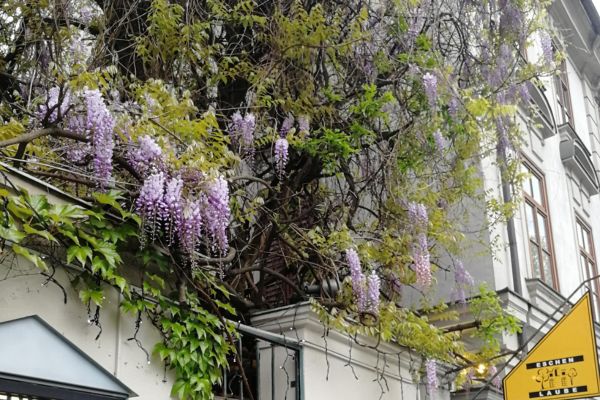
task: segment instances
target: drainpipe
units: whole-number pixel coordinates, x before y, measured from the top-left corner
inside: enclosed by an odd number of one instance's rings
[[[507,230],[508,240],[511,262],[511,268],[513,280],[513,289],[517,294],[521,295],[523,294],[521,282],[521,277],[518,252],[516,240],[516,232],[514,218],[512,215],[507,222]],[[509,183],[503,183],[502,185],[503,199],[506,204],[512,201],[512,195],[510,185]],[[505,162],[506,158],[504,156],[501,162]]]
[[[517,245],[516,240],[516,230],[513,216],[510,216],[507,221],[507,230],[508,240],[511,262],[511,266],[513,281],[513,289],[517,294],[522,295],[521,275],[520,271]],[[512,201],[512,193],[509,181],[505,183],[506,167],[507,163],[506,148],[498,146],[497,151],[497,155],[499,162],[500,173],[500,178],[502,181],[502,190],[503,200],[505,204]]]

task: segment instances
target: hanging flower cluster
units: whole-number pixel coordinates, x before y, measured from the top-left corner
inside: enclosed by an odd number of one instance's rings
[[[455,96],[453,96],[450,101],[448,105],[448,112],[453,119],[456,119],[458,112],[460,104],[458,98]]]
[[[416,274],[416,278],[417,286],[424,289],[429,287],[432,282],[432,276],[427,235],[426,233],[429,221],[427,210],[424,204],[412,202],[408,206],[408,213],[409,221],[416,236],[416,240],[413,244],[412,249],[413,268]]]
[[[183,211],[182,197],[183,183],[182,178],[178,176],[171,179],[166,183],[165,192],[161,203],[160,216],[165,225],[165,228],[169,243],[172,243],[176,233],[176,229],[182,225]]]
[[[435,392],[439,385],[437,375],[437,364],[436,360],[432,359],[427,359],[425,363],[425,367],[426,383],[427,391],[430,395]]]
[[[540,31],[540,43],[543,57],[544,61],[547,65],[551,65],[553,61],[554,55],[552,39],[548,32],[544,31]]]
[[[143,226],[150,234],[151,240],[154,240],[161,210],[163,201],[163,196],[165,180],[165,176],[162,172],[158,172],[149,176],[145,181],[140,191],[136,204],[137,211],[139,212],[143,219]]]
[[[252,147],[254,139],[254,134],[256,127],[256,119],[254,114],[248,113],[243,117],[238,110],[232,117],[232,121],[230,134],[235,141],[239,140],[243,150],[248,153],[252,153]]]
[[[446,140],[439,129],[433,133],[433,137],[436,149],[438,153],[442,153],[448,144]]]
[[[493,377],[491,384],[498,389],[501,389],[502,384],[502,380],[501,379],[500,374],[494,377],[498,371],[496,367],[496,366],[493,365],[488,368],[488,375],[490,378]]]
[[[70,92],[65,89],[61,99],[60,87],[53,87],[48,90],[46,103],[39,106],[36,116],[38,119],[42,120],[47,117],[48,123],[56,123],[58,119],[64,117],[68,110],[70,105]],[[50,115],[46,114],[50,113]]]
[[[292,128],[295,120],[293,115],[289,114],[283,121],[279,132],[281,137],[285,137]]]
[[[162,156],[162,150],[155,140],[148,135],[144,135],[138,139],[138,146],[131,146],[128,155],[128,160],[134,169],[142,176],[146,175],[151,168]]]
[[[87,136],[91,137],[94,155],[93,165],[96,177],[99,181],[100,188],[106,187],[112,176],[112,166],[113,150],[115,145],[113,130],[115,126],[115,121],[107,107],[100,91],[96,89],[92,90],[84,90],[83,95],[86,107],[86,114],[85,125]]]
[[[280,137],[275,143],[274,153],[275,163],[275,167],[278,177],[282,179],[285,173],[285,169],[287,165],[289,154],[288,155],[289,143],[285,137]]]
[[[367,285],[368,309],[370,313],[377,314],[378,312],[380,301],[380,278],[373,269],[368,278]]]
[[[374,269],[367,278],[363,272],[358,255],[355,249],[346,249],[346,261],[349,267],[352,289],[359,313],[367,312],[367,311],[377,316],[380,303],[380,291],[381,281]]]
[[[365,276],[363,272],[357,252],[353,249],[346,249],[346,260],[349,267],[353,293],[359,312],[364,312],[366,309],[367,302],[365,290]]]
[[[437,101],[437,78],[435,75],[428,72],[423,77],[423,84],[430,108],[435,108]]]
[[[209,183],[205,199],[206,206],[204,207],[206,227],[213,241],[213,246],[219,249],[222,254],[226,252],[228,248],[227,228],[231,214],[229,206],[229,192],[228,185],[223,177],[220,177]]]
[[[183,252],[194,262],[196,251],[202,237],[207,236],[210,240],[211,250],[216,253],[224,254],[228,249],[227,229],[231,213],[229,205],[229,191],[227,182],[222,176],[205,183],[206,190],[195,196],[184,197],[184,190],[185,182],[181,176],[167,178],[163,172],[157,172],[146,178],[136,202],[137,212],[142,216],[144,237],[149,235],[151,240],[155,239],[160,229],[163,229],[171,245],[177,240]]]
[[[74,162],[83,162],[89,154],[93,154],[92,163],[95,177],[98,181],[99,188],[103,189],[107,187],[112,177],[112,171],[113,151],[115,146],[114,135],[115,119],[107,106],[101,93],[98,89],[86,89],[75,95],[65,89],[64,94],[60,100],[60,88],[54,87],[48,91],[48,102],[40,107],[36,116],[43,122],[56,123],[72,108],[73,109],[65,123],[68,130],[74,133],[80,134],[92,143],[69,145],[65,149],[66,158]]]
[[[470,274],[465,268],[461,261],[457,261],[455,265],[455,287],[454,291],[457,299],[460,303],[465,304],[467,295],[466,296],[466,291],[474,285],[474,280]]]
[[[308,117],[304,115],[298,118],[298,127],[299,131],[304,133],[307,135],[311,134],[310,133],[310,121]]]
[[[427,288],[432,284],[432,276],[430,260],[430,253],[429,255],[427,236],[423,233],[419,233],[417,242],[413,244],[412,255],[417,280],[416,282],[418,287]]]
[[[202,234],[203,228],[203,220],[201,202],[196,199],[194,200],[186,200],[182,208],[182,212],[179,226],[176,227],[179,237],[180,245],[184,253],[188,255],[193,260],[195,259],[194,254]]]

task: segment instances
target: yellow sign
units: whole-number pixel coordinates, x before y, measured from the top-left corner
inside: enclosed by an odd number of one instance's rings
[[[518,363],[503,380],[504,394],[504,400],[523,400],[547,398],[551,400],[562,399],[588,398],[600,395],[600,388],[597,351],[589,293],[587,293],[575,305],[536,345],[523,360]]]

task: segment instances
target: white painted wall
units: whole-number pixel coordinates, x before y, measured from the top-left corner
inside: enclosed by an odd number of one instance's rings
[[[255,315],[252,321],[253,326],[300,341],[303,349],[303,387],[305,400],[373,400],[378,399],[383,390],[382,400],[424,400],[430,398],[436,400],[449,400],[449,392],[448,388],[439,388],[431,397],[427,396],[424,385],[413,382],[411,371],[419,368],[422,359],[402,347],[386,344],[380,345],[380,350],[389,354],[384,358],[372,349],[352,342],[348,336],[332,330],[325,335],[323,325],[307,303]],[[281,354],[276,359],[276,399],[270,397],[270,354],[267,345],[263,346],[265,358],[260,361],[262,373],[260,377],[261,400],[284,400],[286,380],[281,371],[285,357]],[[294,399],[292,390],[289,390],[287,399]],[[374,344],[363,342],[359,339],[362,344]],[[382,373],[386,380],[380,377]]]
[[[86,308],[81,302],[75,289],[71,286],[67,272],[58,268],[54,277],[63,287],[67,294],[67,303],[63,304],[63,291],[53,283],[44,284],[46,279],[26,260],[18,259],[13,262],[8,259],[0,264],[0,323],[30,315],[38,315],[60,333],[136,393],[142,400],[168,400],[173,380],[171,374],[165,377],[163,364],[157,358],[152,358],[149,365],[145,354],[134,342],[127,340],[134,335],[134,318],[119,311],[119,292],[111,288],[106,289],[107,298],[100,314],[102,333],[98,340],[94,340],[100,329],[88,324],[88,316]],[[154,344],[161,340],[159,334],[147,319],[142,325],[138,337],[144,345],[147,351],[151,352]]]

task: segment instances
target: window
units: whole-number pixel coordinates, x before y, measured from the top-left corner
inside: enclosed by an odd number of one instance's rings
[[[588,279],[594,276],[598,275],[595,257],[594,246],[591,230],[588,225],[583,222],[580,218],[576,218],[576,222],[577,238],[580,264],[584,272],[585,278]],[[592,292],[594,313],[596,321],[599,321],[600,313],[600,282],[597,280],[593,280],[588,284]]]
[[[530,176],[525,180],[523,190],[525,202],[525,215],[526,217],[530,259],[533,277],[538,278],[553,288],[558,289],[558,285],[554,265],[553,246],[552,242],[544,179],[542,174],[527,163],[523,163]]]
[[[558,126],[567,123],[573,125],[572,111],[567,74],[566,60],[563,60],[560,65],[560,71],[555,77],[555,82],[556,96],[558,104],[558,113],[557,117]]]

